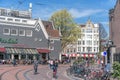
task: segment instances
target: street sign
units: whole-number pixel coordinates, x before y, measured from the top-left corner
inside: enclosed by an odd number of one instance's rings
[[[105,50],[103,53],[103,56],[106,56],[107,54],[107,52]]]
[[[101,52],[102,57],[103,56],[106,56],[107,54],[107,52],[105,51],[103,52]]]

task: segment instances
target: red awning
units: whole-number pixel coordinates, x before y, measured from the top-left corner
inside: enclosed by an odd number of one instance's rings
[[[40,53],[49,53],[51,51],[47,49],[38,49],[36,50]]]
[[[4,47],[0,47],[0,52],[5,52],[6,50]]]

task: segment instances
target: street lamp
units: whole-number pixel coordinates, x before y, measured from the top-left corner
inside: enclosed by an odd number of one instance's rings
[[[110,50],[113,45],[113,42],[110,40],[109,39],[106,45],[107,47],[107,63],[110,63],[111,53],[110,51],[112,50]]]
[[[113,41],[109,40],[108,41],[106,44],[107,50],[107,60],[106,58],[107,62],[106,67],[106,71],[109,72],[111,71],[112,73],[112,69],[113,59],[113,51],[111,51],[111,50],[113,46]]]
[[[50,50],[50,39],[48,37],[48,50]],[[50,60],[50,54],[49,56],[50,52],[49,51],[48,56],[48,60]]]

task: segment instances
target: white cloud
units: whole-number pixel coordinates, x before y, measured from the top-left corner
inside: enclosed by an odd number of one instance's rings
[[[75,18],[79,18],[88,16],[98,13],[103,12],[103,10],[99,9],[94,10],[96,9],[91,9],[80,11],[76,9],[73,8],[68,11],[72,14],[72,16]]]

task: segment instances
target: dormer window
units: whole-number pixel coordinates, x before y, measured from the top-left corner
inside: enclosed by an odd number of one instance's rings
[[[54,43],[54,40],[50,40],[50,43]]]
[[[40,24],[37,24],[35,28],[36,31],[40,31]]]
[[[26,30],[26,36],[28,37],[32,37],[32,30]]]

